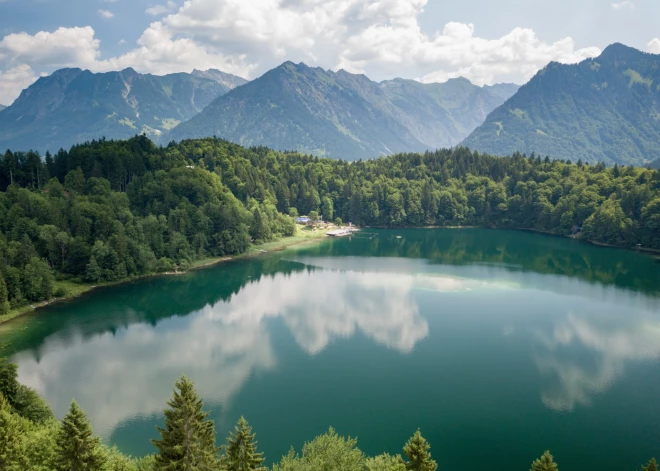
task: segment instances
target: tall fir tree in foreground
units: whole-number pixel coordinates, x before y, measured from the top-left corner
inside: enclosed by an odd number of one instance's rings
[[[257,434],[252,433],[252,429],[245,418],[241,417],[235,427],[235,431],[227,438],[227,442],[222,462],[223,466],[229,471],[246,471],[262,469],[260,465],[264,462],[263,453],[257,452],[257,443],[254,439]]]
[[[403,450],[408,460],[406,464],[406,469],[414,471],[435,471],[437,468],[437,463],[431,457],[430,446],[426,439],[421,434],[419,428],[412,437],[408,441],[404,447]]]
[[[542,457],[536,460],[532,464],[531,471],[558,471],[558,465],[554,462],[553,457],[547,449],[542,456]]]
[[[646,466],[642,466],[642,470],[645,471],[658,471],[658,465],[655,458],[652,458],[647,464]]]
[[[206,471],[218,469],[217,450],[215,443],[215,433],[214,422],[207,419],[209,413],[202,410],[203,402],[196,393],[193,382],[184,376],[175,383],[175,388],[172,399],[167,403],[169,408],[164,410],[165,420],[165,428],[157,427],[162,439],[152,441],[158,452],[155,458],[154,469],[165,471]]]
[[[99,438],[94,436],[90,423],[85,413],[74,400],[71,404],[69,411],[62,421],[56,439],[56,447],[54,459],[54,469],[58,471],[100,471],[104,469],[107,460]]]

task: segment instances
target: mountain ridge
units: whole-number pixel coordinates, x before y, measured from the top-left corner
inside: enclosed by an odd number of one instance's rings
[[[660,55],[646,53],[616,42],[604,49],[600,56],[574,64],[549,63],[515,94],[488,115],[485,121],[461,143],[476,150],[496,155],[509,155],[516,151],[548,155],[552,158],[623,164],[644,165],[660,157]]]
[[[49,76],[41,77],[33,84],[21,92],[20,96],[0,114],[0,147],[19,149],[49,150],[56,151],[60,148],[102,137],[111,138],[126,138],[139,133],[144,133],[155,139],[179,123],[190,118],[199,112],[218,96],[224,94],[234,85],[245,83],[244,79],[217,71],[199,71],[195,74],[177,73],[160,76],[138,73],[132,68],[109,72],[96,73],[78,68],[63,68],[55,71]]]
[[[514,85],[496,86],[492,88],[477,87],[465,79],[454,79],[443,84],[425,84],[412,80],[400,78],[378,82],[373,81],[363,74],[353,74],[341,69],[336,72],[289,61],[285,61],[244,86],[236,88],[215,100],[198,115],[174,128],[165,138],[172,140],[180,140],[214,135],[245,145],[264,145],[283,150],[297,150],[312,154],[353,160],[409,151],[420,151],[456,145],[485,118],[487,114],[518,88]],[[455,104],[448,99],[449,89],[466,81],[465,90]]]

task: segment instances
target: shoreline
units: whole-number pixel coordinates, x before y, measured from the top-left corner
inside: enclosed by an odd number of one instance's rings
[[[229,261],[252,257],[267,253],[280,251],[290,247],[321,241],[327,237],[324,230],[310,231],[298,227],[296,235],[258,245],[251,245],[245,253],[230,256],[212,257],[194,261],[186,271],[180,271],[148,274],[130,277],[115,281],[96,283],[79,283],[68,280],[55,281],[55,288],[64,287],[67,291],[67,295],[35,303],[30,303],[11,310],[6,314],[0,316],[0,326],[21,317],[35,312],[52,304],[59,303],[75,299],[102,287],[109,287],[155,277],[182,275]]]
[[[67,295],[48,300],[24,305],[0,316],[0,326],[25,315],[39,310],[52,304],[72,300],[101,287],[108,287],[154,277],[182,275],[229,261],[252,257],[266,253],[280,251],[290,247],[320,241],[327,237],[325,230],[306,230],[306,226],[299,226],[296,235],[258,245],[253,245],[244,253],[230,256],[212,257],[192,262],[188,270],[160,273],[154,273],[130,277],[119,280],[94,284],[80,283],[68,280],[55,281],[55,288],[62,287],[67,290]],[[580,238],[570,237],[554,232],[531,228],[503,227],[475,226],[411,226],[393,227],[365,226],[364,229],[368,228],[392,230],[401,229],[473,229],[478,228],[500,230],[510,230],[528,232],[578,241],[599,247],[629,250],[660,258],[660,250],[642,247],[631,247],[609,244]]]

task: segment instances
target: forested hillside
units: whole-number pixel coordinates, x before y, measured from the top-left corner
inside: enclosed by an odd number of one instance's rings
[[[643,165],[660,157],[660,55],[647,53],[619,44],[614,44],[607,47],[599,57],[585,60],[578,64],[563,64],[552,62],[540,71],[512,97],[491,113],[488,118],[461,144],[477,150],[498,155],[508,155],[515,151],[536,153],[556,159],[580,159],[594,163]]]
[[[327,220],[339,219],[362,226],[384,226],[473,225],[541,230],[609,244],[660,248],[660,172],[653,169],[573,163],[517,154],[503,159],[470,151],[466,148],[395,156],[352,163],[292,153],[285,154],[262,147],[249,149],[218,139],[192,140],[159,148],[143,136],[124,141],[97,141],[41,158],[37,153],[5,152],[0,167],[0,274],[0,302],[2,310],[53,296],[53,277],[99,282],[187,267],[195,259],[244,252],[252,242],[267,241],[296,231],[292,218],[284,215],[317,211]]]

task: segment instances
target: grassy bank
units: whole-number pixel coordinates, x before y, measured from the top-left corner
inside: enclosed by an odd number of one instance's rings
[[[326,237],[324,230],[313,230],[306,226],[299,225],[295,236],[287,237],[259,245],[252,245],[246,253],[234,256],[212,257],[198,260],[193,262],[187,271],[195,270],[230,260],[253,256],[269,252],[281,250],[294,245],[318,241]],[[141,277],[131,277],[119,281],[102,283],[94,283],[76,282],[68,280],[55,280],[54,285],[54,292],[65,292],[63,296],[54,298],[50,300],[37,303],[30,303],[11,310],[5,314],[0,315],[0,324],[4,323],[37,309],[59,301],[75,298],[98,287],[113,285],[153,276],[163,276],[177,274],[177,272],[146,275]]]

